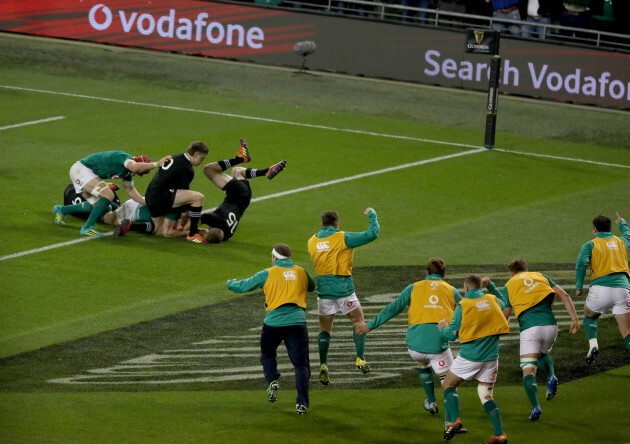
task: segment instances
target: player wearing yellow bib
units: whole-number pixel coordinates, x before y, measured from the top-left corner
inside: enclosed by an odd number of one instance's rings
[[[590,288],[584,306],[584,326],[589,342],[589,350],[586,357],[586,362],[591,365],[599,353],[597,337],[598,324],[597,320],[600,315],[607,313],[612,307],[612,313],[617,322],[621,335],[625,341],[626,347],[630,352],[630,270],[628,264],[627,248],[630,247],[630,229],[624,219],[617,214],[616,222],[622,234],[621,238],[611,234],[611,221],[607,216],[599,215],[593,221],[593,234],[595,238],[583,245],[576,263],[576,297],[582,297],[584,279],[587,267],[591,270]]]
[[[458,336],[461,344],[459,353],[447,373],[443,385],[445,392],[444,396],[446,428],[443,439],[450,440],[462,429],[462,423],[460,418],[459,399],[456,388],[463,381],[475,378],[478,382],[478,394],[493,427],[494,434],[486,444],[507,444],[507,438],[503,430],[499,408],[493,397],[493,391],[498,372],[499,342],[500,335],[509,334],[509,325],[502,311],[505,307],[504,301],[493,294],[486,294],[481,290],[482,280],[478,275],[470,275],[465,280],[464,285],[465,295],[455,309],[452,321],[449,325],[444,319],[437,324],[442,337],[447,340],[455,340]],[[483,282],[489,285],[489,278],[484,278]]]
[[[381,310],[371,322],[357,324],[355,328],[357,333],[364,334],[377,328],[389,320],[400,314],[408,306],[408,325],[406,340],[409,354],[418,364],[417,371],[423,388],[427,396],[423,403],[425,410],[432,414],[438,413],[438,408],[434,390],[434,372],[443,380],[453,361],[453,356],[447,340],[442,338],[437,327],[438,322],[443,319],[450,321],[457,303],[462,299],[457,289],[447,283],[443,280],[446,268],[444,261],[437,257],[429,260],[426,266],[426,279],[406,287],[396,299]]]
[[[308,337],[305,315],[307,292],[315,290],[315,283],[304,269],[291,263],[291,248],[284,244],[277,244],[272,251],[272,267],[261,271],[250,278],[238,281],[234,280],[227,280],[227,288],[235,292],[240,293],[262,288],[265,294],[265,303],[266,315],[264,319],[261,337],[261,362],[266,379],[269,384],[267,391],[268,402],[276,402],[280,375],[277,364],[276,353],[280,343],[284,341],[289,357],[295,369],[295,382],[297,391],[296,410],[297,414],[304,414],[309,405],[309,391],[308,387],[310,376]]]
[[[318,336],[318,344],[320,360],[320,382],[324,385],[328,385],[330,381],[328,374],[328,353],[334,316],[339,310],[345,315],[356,325],[364,322],[363,311],[355,292],[352,275],[354,248],[364,245],[374,240],[378,237],[380,227],[378,223],[377,214],[372,208],[367,208],[364,212],[369,218],[369,227],[365,232],[355,233],[339,231],[339,214],[335,211],[324,211],[321,216],[321,230],[309,239],[307,246],[315,267],[318,283],[318,309],[320,328],[320,332]],[[356,351],[355,367],[365,373],[371,372],[364,358],[365,342],[365,336],[352,332]]]
[[[552,309],[552,305],[556,297],[560,298],[571,319],[570,334],[576,334],[580,327],[578,316],[574,305],[570,297],[562,288],[547,276],[543,274],[529,271],[525,260],[520,258],[512,261],[507,266],[510,272],[511,278],[502,290],[502,294],[506,300],[505,316],[508,320],[513,310],[519,320],[520,334],[520,364],[523,374],[523,385],[527,396],[530,401],[532,408],[529,419],[535,422],[541,415],[541,408],[539,403],[536,379],[536,371],[539,366],[547,376],[547,400],[553,399],[557,393],[558,379],[554,373],[553,361],[550,353],[557,336],[558,328]]]

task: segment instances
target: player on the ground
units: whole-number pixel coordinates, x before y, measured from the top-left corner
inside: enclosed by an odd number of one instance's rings
[[[481,289],[482,279],[477,275],[470,275],[465,280],[464,285],[465,295],[455,309],[452,321],[449,325],[444,319],[437,324],[443,338],[450,341],[455,340],[459,335],[460,345],[460,353],[455,359],[444,380],[445,418],[447,425],[443,438],[450,441],[462,427],[458,394],[456,388],[463,381],[475,378],[478,382],[478,396],[492,424],[494,434],[486,444],[507,444],[507,438],[502,425],[499,408],[493,397],[493,390],[497,377],[499,353],[499,336],[509,333],[509,325],[502,311],[505,307],[503,300],[493,294],[484,294]],[[489,283],[489,277],[482,280]]]
[[[64,204],[61,210],[63,216],[71,215],[80,218],[87,219],[94,206],[84,198],[82,193],[77,193],[73,185],[74,184],[69,184],[64,191]],[[107,184],[114,193],[114,199],[108,208],[108,211],[113,211],[121,206],[121,202],[116,192],[120,188],[117,184],[109,182]],[[129,202],[136,202],[132,200],[129,200]]]
[[[580,328],[578,316],[574,305],[570,297],[561,286],[557,284],[546,275],[528,271],[526,260],[518,258],[512,261],[507,266],[510,272],[511,278],[505,285],[502,291],[502,295],[506,301],[505,316],[508,321],[513,309],[516,314],[520,329],[520,364],[523,374],[523,385],[527,396],[532,406],[529,418],[533,422],[542,415],[538,397],[538,387],[536,381],[537,368],[541,369],[546,375],[547,387],[546,399],[551,401],[557,394],[558,379],[555,375],[553,363],[550,353],[557,336],[558,328],[552,309],[552,305],[556,297],[562,301],[571,319],[570,334],[575,334]],[[496,294],[497,290],[493,287],[491,291]]]
[[[297,414],[305,414],[309,404],[309,386],[310,372],[308,335],[306,321],[307,292],[315,290],[315,284],[306,271],[301,267],[294,265],[291,259],[291,250],[286,244],[276,244],[272,251],[272,267],[261,271],[248,279],[227,281],[228,289],[240,293],[262,288],[265,294],[265,303],[266,315],[264,319],[260,342],[261,346],[261,361],[265,377],[268,383],[267,398],[269,402],[276,402],[280,375],[276,358],[278,345],[284,341],[290,359],[295,369],[295,383],[297,391],[296,410]]]
[[[165,237],[182,237],[187,235],[189,223],[187,213],[181,215],[177,213],[170,214],[153,219],[147,206],[138,203],[132,200],[127,200],[116,209],[108,212],[103,217],[103,222],[107,224],[117,226],[113,233],[117,236],[121,236],[131,230],[145,234],[150,234],[161,235]],[[175,224],[170,223],[164,224],[164,220],[174,221]]]
[[[457,289],[444,281],[446,266],[442,259],[436,257],[430,259],[426,265],[426,278],[406,287],[396,299],[385,307],[368,323],[358,323],[355,328],[357,333],[365,334],[378,327],[399,314],[408,306],[408,325],[406,340],[409,354],[418,364],[417,371],[423,388],[427,396],[423,403],[425,410],[432,414],[438,414],[438,408],[434,388],[434,371],[442,382],[453,361],[453,356],[447,340],[441,337],[437,325],[440,320],[451,321],[455,307],[462,298]]]
[[[310,238],[307,245],[318,276],[318,307],[320,330],[318,337],[318,344],[320,360],[320,381],[324,386],[330,383],[328,364],[328,354],[334,317],[339,310],[351,320],[355,326],[364,322],[363,310],[356,294],[352,276],[352,269],[354,253],[354,248],[370,243],[378,237],[380,228],[378,222],[377,214],[373,209],[368,207],[364,212],[369,218],[369,226],[366,231],[356,233],[339,231],[339,214],[335,211],[324,211],[321,216],[321,230]],[[363,373],[367,373],[371,371],[364,357],[366,336],[360,335],[353,331],[353,339],[356,351],[355,367]]]
[[[226,196],[221,204],[210,214],[202,214],[201,223],[210,227],[205,234],[205,238],[208,243],[218,243],[227,240],[232,237],[243,215],[250,203],[252,194],[248,179],[259,177],[266,177],[271,180],[284,169],[286,165],[285,159],[265,169],[258,169],[239,167],[234,166],[243,163],[251,162],[251,156],[244,140],[240,139],[240,150],[234,158],[223,160],[205,165],[204,173],[213,184],[225,192]],[[232,167],[231,175],[224,172]]]
[[[124,189],[130,198],[144,205],[145,199],[139,194],[134,185],[132,176],[145,174],[155,167],[163,165],[171,156],[166,157],[157,162],[151,162],[147,156],[140,156],[134,157],[123,151],[108,151],[90,155],[76,162],[70,169],[70,177],[76,192],[81,194],[92,206],[86,222],[80,231],[80,235],[99,237],[106,236],[94,229],[94,224],[106,213],[115,196],[113,192],[103,179],[122,179]],[[53,209],[56,224],[64,224],[65,215],[69,212],[65,206],[55,205]]]
[[[163,216],[169,216],[164,219],[164,229],[166,230],[175,225],[180,214],[190,210],[190,229],[186,237],[187,241],[197,243],[208,243],[198,232],[198,225],[204,200],[204,194],[188,189],[194,177],[194,167],[202,163],[209,151],[207,145],[199,140],[191,143],[185,153],[175,155],[158,170],[148,186],[145,196],[146,204],[153,220],[157,224],[157,219]]]
[[[606,215],[599,215],[593,221],[593,234],[595,238],[583,245],[576,263],[576,297],[581,297],[586,269],[590,268],[590,282],[589,291],[584,306],[584,319],[583,323],[589,342],[589,350],[586,357],[586,362],[591,365],[600,353],[597,338],[598,324],[597,320],[601,314],[606,314],[612,307],[612,313],[617,322],[621,335],[625,341],[626,347],[630,352],[630,270],[628,264],[627,248],[630,247],[630,229],[624,219],[617,214],[616,222],[622,234],[621,238],[611,234],[611,221]]]

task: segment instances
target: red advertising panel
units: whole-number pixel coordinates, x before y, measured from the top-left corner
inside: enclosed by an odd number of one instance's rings
[[[337,14],[317,14],[214,2],[182,0],[4,0],[0,4],[0,30],[122,45],[296,67],[301,65],[301,57],[292,51],[297,41],[312,40],[318,45],[315,53],[308,56],[307,66],[313,69],[487,91],[490,57],[485,55],[466,54],[466,33],[461,30],[447,30],[355,19]],[[620,108],[630,108],[630,54],[553,44],[551,40],[542,42],[502,37],[500,51],[503,61],[500,91],[519,95]]]

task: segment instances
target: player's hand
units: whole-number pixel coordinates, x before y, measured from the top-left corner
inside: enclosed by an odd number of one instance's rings
[[[365,322],[360,322],[362,323],[357,323],[355,326],[355,330],[356,334],[361,335],[367,334],[370,330]]]
[[[172,156],[170,155],[168,155],[158,161],[158,166],[161,167],[167,162],[172,159]]]
[[[621,217],[617,211],[616,214],[617,218],[615,222],[618,224],[623,221],[624,223],[625,221],[625,219],[621,218]]]
[[[443,319],[444,320],[440,320],[437,325],[438,329],[441,330],[444,328],[448,327],[449,324]]]
[[[583,290],[576,290],[576,298],[581,298],[582,296]]]
[[[373,208],[369,207],[364,211],[365,216],[366,215],[368,215],[370,211],[374,211]]]
[[[491,281],[489,277],[483,277],[481,283],[483,287],[488,287],[490,285]]]
[[[571,333],[569,334],[575,334],[580,330],[580,326],[579,319],[574,319],[571,324],[569,332]]]

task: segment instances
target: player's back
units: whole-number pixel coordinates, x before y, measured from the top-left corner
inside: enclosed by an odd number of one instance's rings
[[[188,189],[194,177],[194,172],[192,164],[185,153],[175,155],[161,167],[157,171],[150,183],[147,189],[146,195],[159,193],[165,190],[174,189]]]

